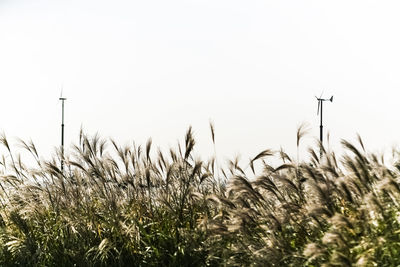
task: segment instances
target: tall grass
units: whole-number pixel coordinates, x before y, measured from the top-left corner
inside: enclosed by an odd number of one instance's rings
[[[31,154],[37,165],[28,167],[13,150],[5,135],[0,140],[8,154],[3,156],[0,186],[0,266],[244,266],[394,266],[400,264],[400,175],[399,153],[394,153],[394,164],[388,167],[380,156],[366,152],[360,137],[357,145],[342,141],[346,153],[338,159],[335,153],[324,149],[321,158],[318,150],[309,149],[309,160],[300,162],[298,154],[295,160],[283,151],[264,150],[243,166],[233,159],[225,169],[218,168],[215,158],[205,161],[193,157],[193,150],[196,144],[190,127],[182,144],[166,153],[153,149],[151,139],[143,146],[122,147],[112,140],[104,140],[96,135],[91,137],[81,133],[78,142],[65,158],[64,171],[60,170],[60,154],[49,160],[42,160],[33,143],[20,141],[22,147]],[[282,160],[280,167],[267,164],[271,156]],[[298,147],[306,131],[303,125],[297,132]],[[212,139],[215,145],[215,133],[212,125]],[[262,165],[262,170],[254,169],[255,164]],[[221,173],[228,178],[223,179]]]

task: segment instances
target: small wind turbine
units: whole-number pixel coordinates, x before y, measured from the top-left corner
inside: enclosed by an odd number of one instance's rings
[[[59,100],[63,101],[62,102],[62,115],[61,132],[61,166],[61,171],[63,171],[64,163],[64,101],[68,99],[62,96],[63,92],[61,89],[61,94]]]
[[[316,98],[318,101],[318,106],[317,115],[321,114],[320,115],[320,139],[321,147],[323,143],[323,103],[324,101],[328,101],[333,102],[333,96],[330,96],[332,97],[328,99],[324,99],[323,100],[322,95],[318,98],[317,96]],[[322,157],[322,148],[321,149],[320,153]]]

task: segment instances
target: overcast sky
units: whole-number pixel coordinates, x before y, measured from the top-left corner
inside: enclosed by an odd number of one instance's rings
[[[178,139],[182,140],[188,126],[192,124],[198,143],[197,152],[205,157],[213,154],[208,124],[210,119],[215,123],[218,155],[223,158],[241,154],[245,159],[267,148],[279,149],[281,146],[293,154],[295,150],[297,125],[307,121],[312,128],[310,141],[319,134],[316,95],[335,96],[334,102],[324,104],[325,129],[330,132],[334,147],[341,138],[353,139],[358,131],[371,151],[386,149],[400,141],[399,107],[400,85],[400,3],[396,1],[342,1],[172,0],[113,1],[85,0],[58,1],[54,0],[0,0],[0,130],[11,137],[32,138],[44,156],[60,143],[61,106],[58,100],[62,86],[66,98],[66,144],[77,141],[80,127],[90,134],[98,132],[104,137],[112,137],[123,144],[133,141],[143,143],[151,136],[154,143],[164,148],[175,145]]]

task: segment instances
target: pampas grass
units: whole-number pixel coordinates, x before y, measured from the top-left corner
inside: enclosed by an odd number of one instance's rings
[[[242,266],[393,266],[400,264],[400,164],[398,152],[393,152],[393,166],[386,166],[381,156],[369,153],[358,135],[358,144],[342,141],[345,153],[339,158],[331,149],[323,148],[321,157],[313,147],[308,149],[310,156],[306,161],[295,160],[281,149],[277,152],[267,149],[254,156],[247,165],[241,166],[238,158],[228,161],[227,167],[219,168],[216,155],[208,161],[193,157],[196,142],[190,127],[182,144],[166,153],[154,150],[151,138],[143,147],[136,145],[122,147],[112,140],[104,140],[99,135],[89,136],[81,132],[77,143],[64,157],[64,171],[60,169],[60,153],[48,160],[43,160],[32,142],[19,141],[20,147],[34,159],[35,167],[28,167],[4,135],[0,139],[7,153],[2,156],[0,183],[0,265],[7,266]],[[297,148],[308,131],[303,124],[297,132]],[[215,149],[216,142],[214,125],[210,122],[211,138]],[[271,166],[268,161],[272,157],[280,159],[281,165]],[[245,172],[249,166],[252,172],[252,178]],[[254,168],[254,164],[261,164],[261,169]]]

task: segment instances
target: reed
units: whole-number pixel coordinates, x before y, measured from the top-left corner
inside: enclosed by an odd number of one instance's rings
[[[6,151],[1,162],[0,191],[0,266],[11,266],[198,266],[394,266],[400,264],[400,168],[399,153],[393,152],[392,166],[387,166],[381,156],[369,153],[358,136],[358,144],[342,141],[345,152],[339,159],[331,149],[324,148],[322,158],[313,148],[309,148],[310,160],[300,161],[298,154],[295,160],[282,150],[277,152],[267,149],[252,158],[247,166],[241,166],[238,159],[231,160],[226,167],[220,169],[216,161],[216,155],[208,161],[194,158],[195,140],[189,127],[182,144],[166,153],[153,150],[151,138],[144,147],[136,145],[122,147],[112,140],[105,140],[97,135],[89,136],[81,132],[78,142],[65,157],[64,170],[60,169],[60,150],[54,158],[43,160],[32,142],[18,141],[33,159],[36,165],[28,167],[3,134],[0,140]],[[297,148],[308,130],[303,124],[297,132]],[[268,163],[271,156],[281,160],[281,165],[272,166]],[[211,122],[212,141],[215,147],[215,129]],[[261,169],[254,168],[254,164],[261,164]],[[251,170],[251,178],[246,170],[249,166]],[[226,180],[219,177],[222,172]]]

